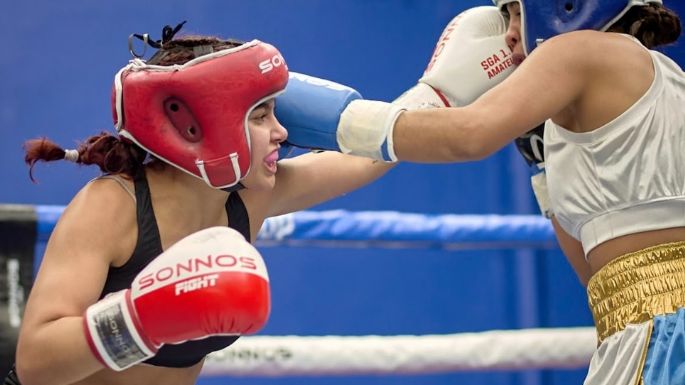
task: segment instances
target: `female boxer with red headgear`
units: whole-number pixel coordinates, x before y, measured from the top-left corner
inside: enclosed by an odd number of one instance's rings
[[[587,290],[600,344],[593,358],[585,384],[685,384],[685,178],[685,74],[673,60],[651,48],[676,41],[681,31],[679,16],[663,6],[660,0],[497,0],[497,4],[510,20],[506,39],[513,52],[514,64],[518,66],[511,76],[467,107],[404,112],[397,106],[373,101],[355,101],[343,112],[337,132],[338,146],[347,152],[382,159],[424,162],[449,162],[475,160],[486,157],[544,121],[544,159],[552,220],[561,246]],[[456,78],[451,87],[460,89]]]
[[[278,161],[279,148],[289,134],[274,115],[274,98],[284,92],[288,79],[287,65],[275,47],[259,41],[242,43],[207,37],[172,38],[179,28],[166,28],[162,41],[151,41],[146,34],[139,37],[159,49],[149,61],[136,57],[116,75],[112,99],[117,135],[102,133],[86,140],[77,150],[64,150],[45,138],[26,142],[26,159],[29,164],[60,159],[99,166],[106,175],[89,182],[68,205],[52,233],[24,314],[18,345],[16,371],[6,380],[30,384],[145,384],[186,385],[196,383],[205,355],[230,345],[241,335],[257,332],[266,322],[270,310],[268,276],[260,255],[251,245],[266,217],[302,210],[367,184],[385,173],[390,166],[373,160],[332,152],[314,153]],[[349,96],[355,93],[344,87],[331,87]]]

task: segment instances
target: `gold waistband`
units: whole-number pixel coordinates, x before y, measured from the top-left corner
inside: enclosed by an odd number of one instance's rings
[[[641,323],[652,319],[655,315],[673,313],[679,308],[685,306],[685,241],[660,245],[624,255],[613,260],[597,272],[590,280],[587,288],[589,304],[592,312],[600,342],[609,336],[624,329],[627,324]]]

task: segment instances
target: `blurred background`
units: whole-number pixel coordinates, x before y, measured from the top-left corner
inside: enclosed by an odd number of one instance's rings
[[[421,74],[445,25],[459,12],[476,5],[492,5],[488,0],[238,0],[95,1],[79,0],[45,1],[5,1],[0,16],[0,34],[5,40],[0,69],[0,168],[1,176],[0,203],[66,205],[85,182],[98,175],[97,169],[63,162],[37,166],[34,174],[40,183],[31,184],[23,159],[22,142],[30,137],[47,136],[69,149],[83,139],[101,130],[112,130],[110,99],[113,76],[130,59],[126,42],[130,33],[149,33],[158,40],[163,26],[187,20],[183,33],[209,34],[246,40],[257,38],[279,47],[291,70],[333,80],[354,87],[369,99],[392,100],[414,84]],[[475,250],[265,247],[261,250],[268,262],[273,288],[273,313],[263,335],[379,335],[451,333],[538,327],[591,326],[584,290],[558,250]],[[374,184],[313,209],[383,210],[435,214],[537,214],[537,208],[530,188],[528,168],[513,146],[509,146],[487,160],[468,164],[440,165],[402,164]],[[425,385],[470,384],[513,385],[580,384],[586,370],[473,372],[425,376],[380,376],[281,378],[204,378],[199,384],[210,385],[241,383],[245,385],[290,384],[306,385],[371,384]],[[682,43],[663,50],[684,66],[685,52]],[[666,0],[665,4],[685,16],[685,2]]]

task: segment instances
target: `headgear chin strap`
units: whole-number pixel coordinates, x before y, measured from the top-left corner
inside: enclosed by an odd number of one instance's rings
[[[250,170],[250,139],[248,127],[248,116],[256,106],[284,91],[288,80],[288,68],[280,53],[274,46],[254,40],[237,47],[219,51],[196,58],[182,65],[165,66],[149,65],[139,59],[134,59],[117,73],[114,80],[113,109],[115,127],[121,136],[129,139],[156,157],[190,174],[202,179],[212,188],[227,189],[236,185]]]
[[[642,6],[651,3],[662,3],[662,0],[493,0],[496,6],[500,9],[509,3],[519,2],[521,6],[521,35],[526,56],[545,40],[562,33],[586,29],[605,31],[617,21],[633,6]]]

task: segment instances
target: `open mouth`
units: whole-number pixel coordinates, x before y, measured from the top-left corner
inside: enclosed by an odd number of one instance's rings
[[[272,173],[276,173],[277,169],[278,153],[277,149],[267,156],[264,160],[265,167]]]

